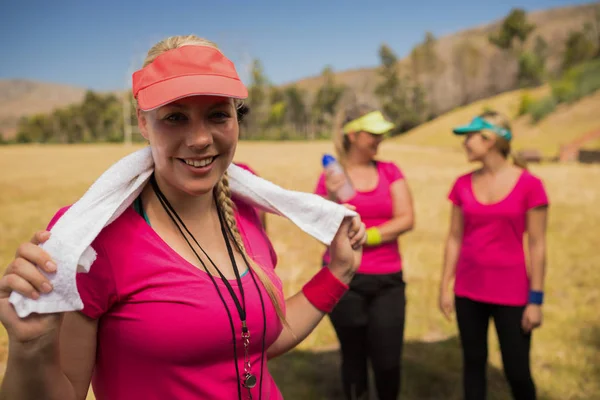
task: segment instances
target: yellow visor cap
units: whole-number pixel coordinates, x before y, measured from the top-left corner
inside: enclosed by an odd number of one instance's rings
[[[394,124],[386,120],[380,111],[374,111],[363,115],[363,116],[349,122],[343,126],[343,132],[346,134],[352,132],[359,132],[364,131],[373,134],[383,134],[394,128]]]

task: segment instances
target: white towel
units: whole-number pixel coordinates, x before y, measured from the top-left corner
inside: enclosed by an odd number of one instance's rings
[[[123,158],[114,164],[97,179],[80,199],[71,206],[52,228],[50,239],[40,246],[57,262],[57,272],[53,274],[46,274],[54,288],[50,294],[43,294],[36,300],[27,298],[16,292],[11,293],[9,300],[14,306],[19,317],[24,318],[33,312],[40,313],[63,312],[81,310],[83,305],[76,286],[76,273],[87,273],[97,255],[91,244],[103,228],[118,218],[133,202],[141,192],[153,171],[154,165],[150,148],[146,147]],[[287,218],[304,231],[326,245],[330,245],[344,218],[358,214],[342,206],[314,194],[286,190],[231,163],[228,169],[232,194],[251,204],[268,212]]]

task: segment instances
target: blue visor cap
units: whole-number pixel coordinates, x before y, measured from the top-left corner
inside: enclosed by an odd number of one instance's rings
[[[484,130],[488,130],[493,132],[497,135],[509,141],[512,139],[512,135],[511,131],[506,129],[490,123],[484,119],[480,117],[476,117],[467,125],[460,126],[453,129],[453,134],[461,135],[473,132],[478,132]]]

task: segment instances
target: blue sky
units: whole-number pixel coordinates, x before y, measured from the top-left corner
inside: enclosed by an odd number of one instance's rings
[[[139,67],[147,49],[158,40],[171,35],[193,33],[215,41],[236,64],[242,79],[247,83],[247,68],[253,58],[261,59],[270,82],[279,84],[318,74],[326,64],[338,71],[378,64],[377,48],[385,41],[400,56],[406,55],[428,30],[440,36],[502,18],[513,7],[522,7],[528,11],[589,2],[568,0],[465,0],[459,1],[441,0],[397,1],[314,0],[296,1],[246,0],[146,1],[38,0],[6,1],[0,12],[0,34],[5,44],[0,53],[0,79],[21,78],[86,87],[97,90],[111,90],[128,87],[131,68]]]

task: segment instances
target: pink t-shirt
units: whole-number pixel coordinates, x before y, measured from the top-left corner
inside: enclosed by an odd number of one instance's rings
[[[523,244],[526,227],[526,214],[530,209],[548,204],[548,200],[542,181],[524,169],[511,193],[503,199],[490,205],[481,204],[475,197],[472,187],[472,173],[461,176],[456,181],[449,195],[451,202],[462,209],[463,219],[463,235],[460,253],[456,269],[455,290],[456,295],[483,302],[516,306],[521,306],[527,304],[529,284]]]
[[[130,207],[114,222],[102,231],[92,245],[98,255],[89,272],[77,274],[77,286],[84,305],[83,314],[98,320],[98,345],[92,383],[95,395],[98,400],[237,399],[239,380],[235,370],[231,327],[225,308],[210,278],[206,272],[189,263],[164,242],[139,214]],[[283,399],[268,369],[266,357],[261,363],[263,316],[259,295],[249,273],[241,277],[245,292],[248,325],[251,335],[251,359],[252,369],[259,382],[262,374],[262,399]],[[270,242],[251,208],[242,202],[236,202],[238,209],[236,215],[237,223],[250,256],[266,270],[283,299],[282,284],[274,271],[276,259]],[[267,293],[258,280],[265,306],[266,322],[265,352],[278,337],[283,328]],[[221,279],[216,278],[235,325],[238,370],[243,373],[243,350],[240,334],[241,325],[235,305]],[[239,289],[235,280],[230,280],[231,284],[239,299]],[[259,384],[252,391],[253,398],[259,399]],[[50,224],[54,224],[66,208],[57,213]],[[242,388],[242,397],[247,396],[247,389]]]
[[[393,204],[390,189],[390,185],[400,179],[404,179],[404,175],[395,163],[390,162],[376,161],[379,180],[377,185],[373,190],[364,192],[358,191],[354,197],[346,203],[355,206],[362,220],[367,228],[383,224],[393,218]],[[402,268],[402,263],[398,241],[384,243],[378,246],[364,247],[361,264],[357,272],[363,274],[387,274],[399,272]],[[321,173],[315,190],[316,194],[326,197],[327,193],[324,173]],[[326,251],[323,258],[324,263],[329,263],[329,252]]]

